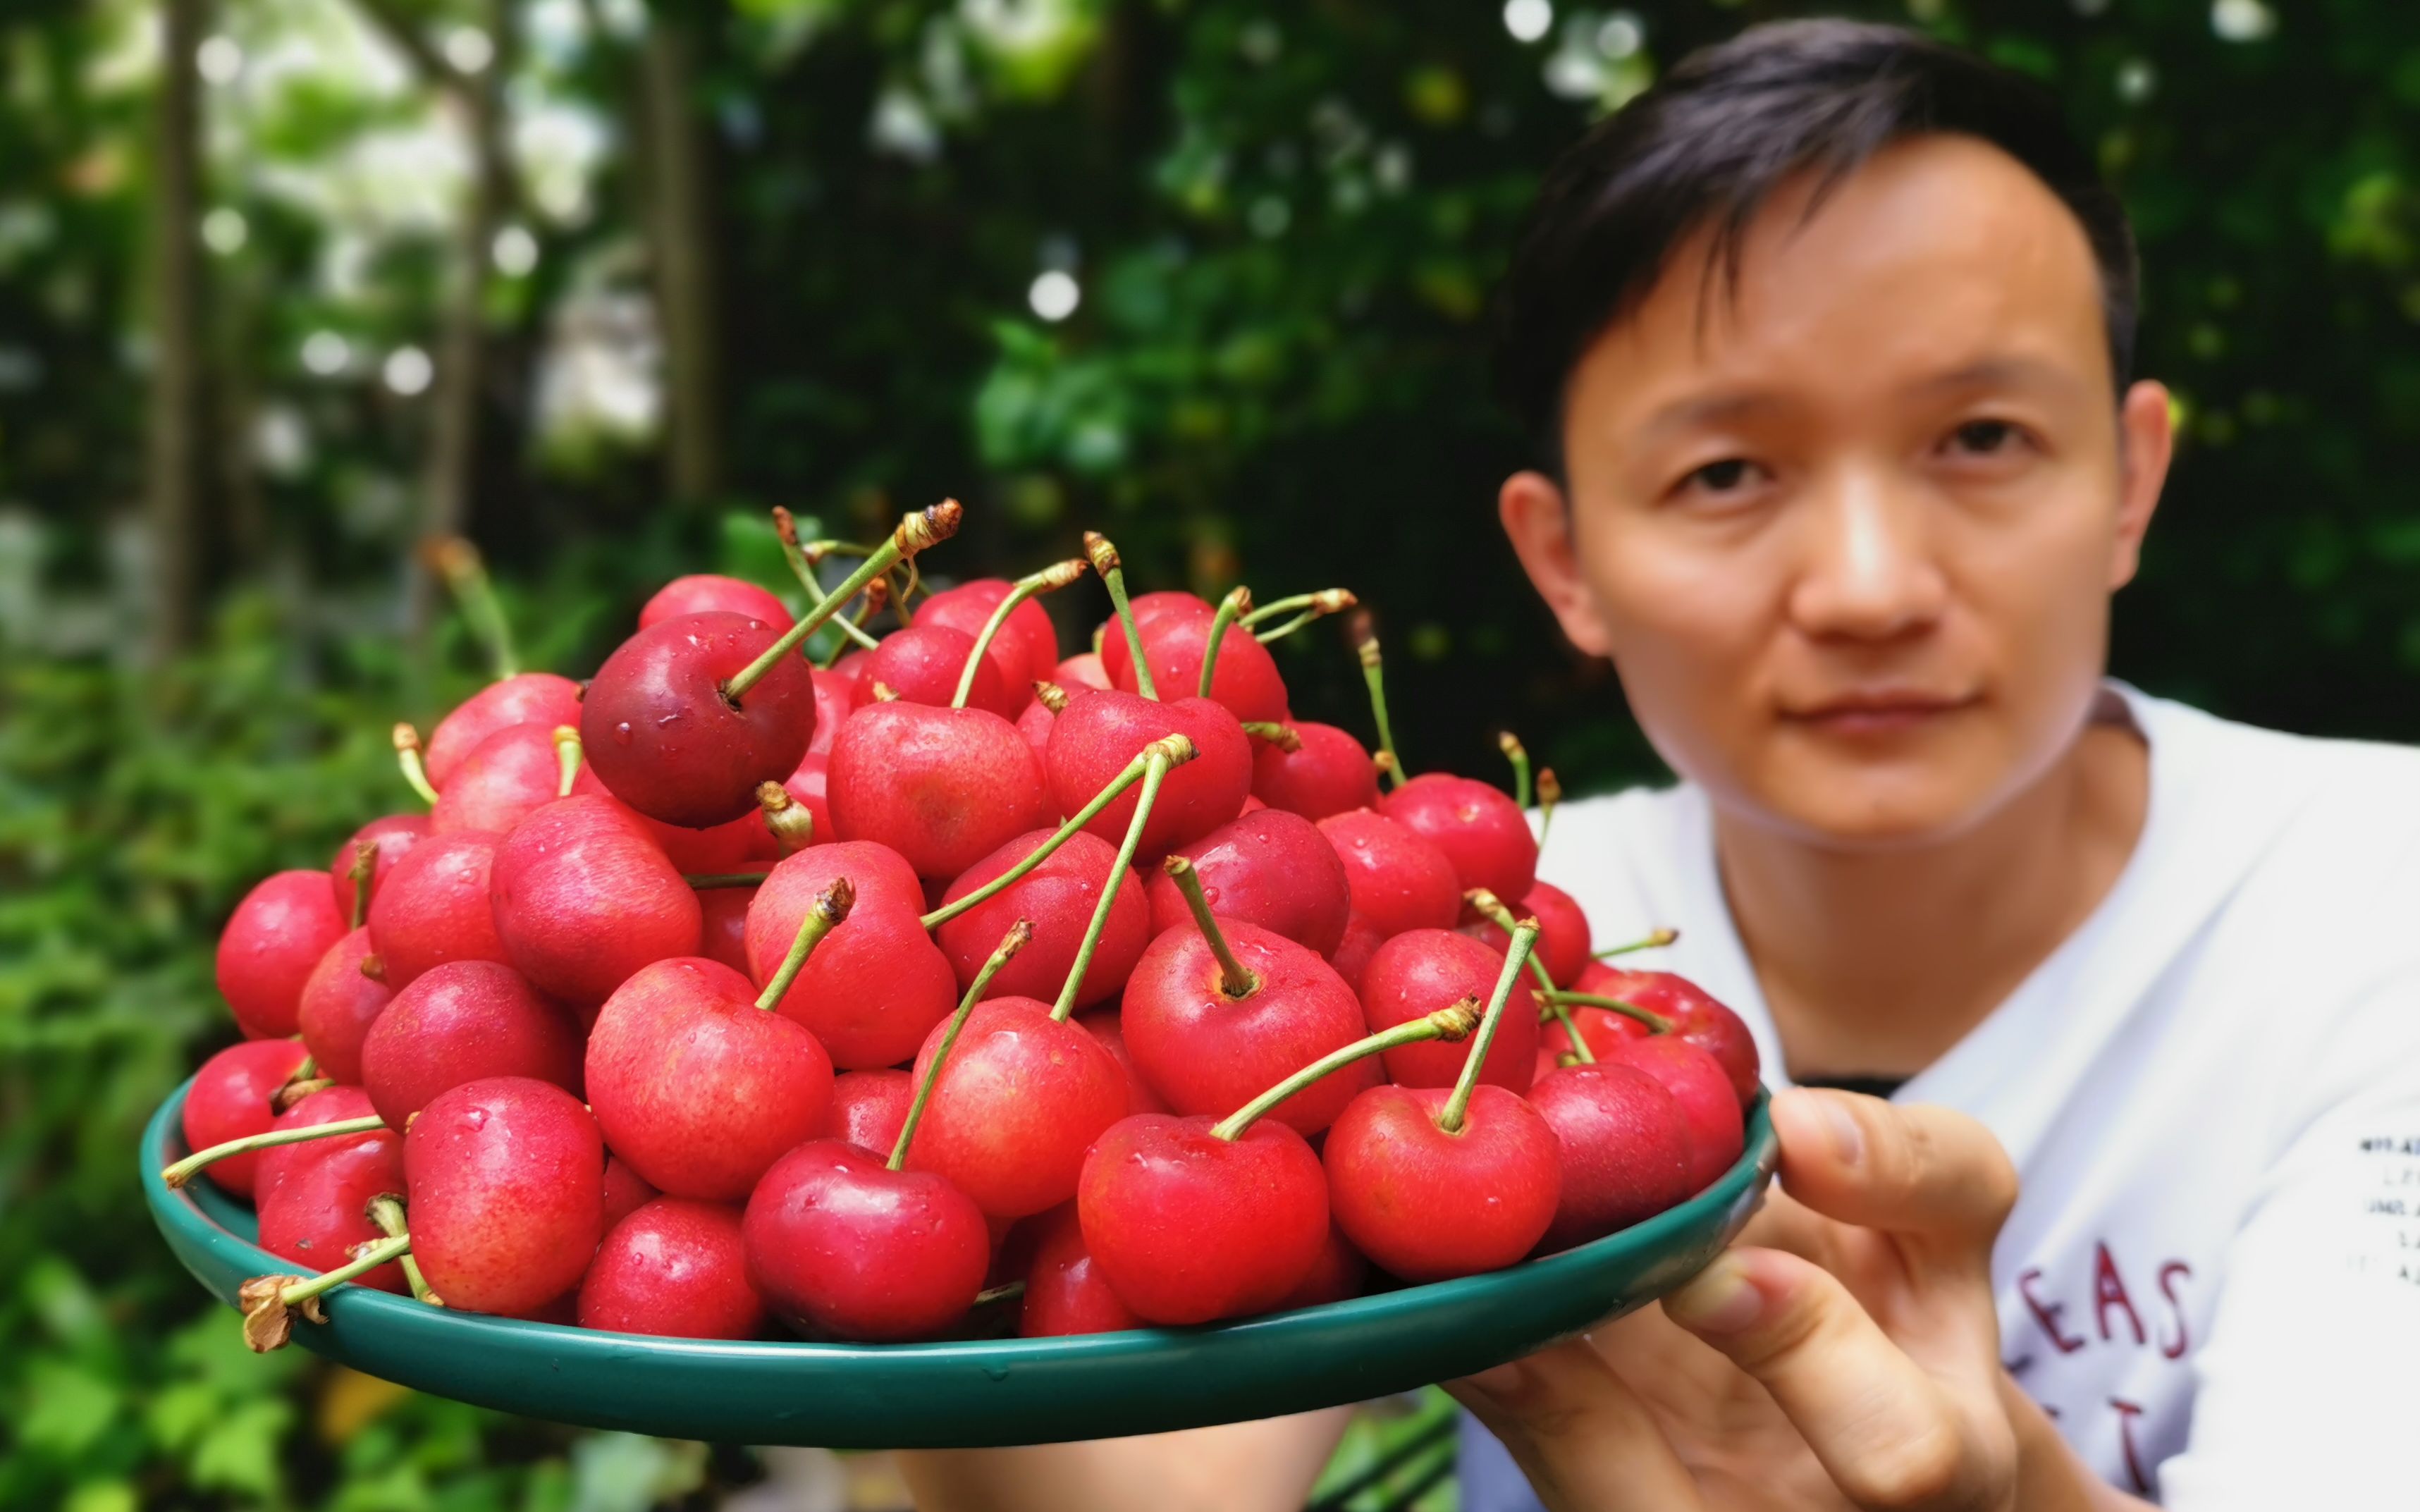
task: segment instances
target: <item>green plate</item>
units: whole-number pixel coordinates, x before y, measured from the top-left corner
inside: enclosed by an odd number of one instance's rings
[[[1718,1182],[1677,1209],[1578,1249],[1498,1272],[1226,1324],[1060,1338],[976,1340],[878,1347],[794,1342],[705,1342],[598,1332],[454,1312],[349,1285],[327,1296],[325,1326],[296,1319],[294,1340],[322,1356],[409,1387],[535,1418],[682,1439],[841,1448],[985,1446],[1121,1436],[1265,1417],[1373,1397],[1459,1377],[1525,1354],[1656,1298],[1702,1267],[1748,1220],[1775,1167],[1778,1153],[1761,1093],[1748,1117],[1745,1155]],[[182,1087],[150,1119],[140,1151],[145,1196],[172,1251],[207,1289],[231,1304],[245,1278],[295,1269],[254,1244],[254,1215],[203,1179],[171,1192],[157,1173],[181,1153]]]

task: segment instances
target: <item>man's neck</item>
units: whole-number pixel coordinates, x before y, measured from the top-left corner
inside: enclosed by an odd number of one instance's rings
[[[1945,1053],[1996,1007],[2089,916],[2115,885],[2140,835],[2149,802],[2149,754],[2139,735],[2119,725],[2090,725],[2046,775],[1970,832],[1939,846],[1881,855],[1825,851],[1716,811],[1716,841],[1728,901],[1780,1037],[1790,1071],[1796,1076],[1912,1075]]]

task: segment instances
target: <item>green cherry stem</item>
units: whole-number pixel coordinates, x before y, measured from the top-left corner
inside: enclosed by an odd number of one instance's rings
[[[817,944],[834,928],[845,920],[855,902],[855,890],[848,877],[837,878],[817,896],[799,927],[789,951],[753,1005],[760,1010],[772,1011],[786,993]]]
[[[993,640],[1017,607],[1036,595],[1073,584],[1087,569],[1088,563],[1084,558],[1063,560],[1017,580],[984,623],[963,669],[950,706],[964,709],[972,690],[979,667]]]
[[[388,1239],[407,1239],[408,1233],[404,1205],[399,1197],[392,1195],[382,1195],[371,1199],[367,1209],[367,1216]],[[407,1251],[399,1257],[400,1266],[414,1299],[427,1305],[442,1306],[442,1301],[428,1285],[416,1259]]]
[[[1232,1142],[1274,1107],[1334,1072],[1361,1059],[1401,1046],[1435,1040],[1457,1041],[1467,1037],[1481,1022],[1476,997],[1466,997],[1449,1007],[1376,1033],[1333,1051],[1280,1081],[1212,1128],[1212,1136]]]
[[[1016,921],[972,980],[953,1016],[932,1060],[919,1085],[886,1165],[892,1171],[903,1170],[910,1145],[941,1071],[975,1005],[982,999],[995,975],[1032,939],[1031,921],[1021,918]]]
[[[1499,733],[1498,744],[1512,768],[1514,779],[1514,803],[1525,811],[1531,806],[1533,794],[1530,760],[1525,747],[1513,733],[1507,731]]]
[[[1273,721],[1247,721],[1241,725],[1247,734],[1264,741],[1289,754],[1298,752],[1302,748],[1301,738],[1292,726]]]
[[[1507,956],[1460,1075],[1438,1118],[1438,1127],[1449,1134],[1461,1133],[1466,1112],[1512,989],[1529,955],[1540,929],[1535,918],[1519,920],[1512,930]]]
[[[813,606],[783,635],[724,685],[725,697],[737,702],[849,600],[905,556],[909,558],[955,533],[963,517],[963,508],[953,499],[905,517],[887,542],[877,548],[822,603]]]
[[[1673,1032],[1675,1026],[1670,1019],[1621,999],[1606,995],[1559,990],[1545,995],[1549,1004],[1575,1007],[1592,1007],[1622,1014],[1646,1025],[1652,1033],[1662,1035]]]
[[[1083,538],[1088,558],[1107,588],[1130,651],[1138,689],[1142,696],[1156,702],[1159,698],[1125,585],[1120,556],[1112,543],[1097,532],[1086,532]]]
[[[1281,613],[1294,612],[1295,617],[1272,629],[1255,631],[1256,637],[1264,645],[1280,640],[1315,620],[1357,606],[1357,598],[1351,591],[1339,588],[1282,598],[1245,615],[1240,622],[1249,629]]]
[[[1198,928],[1221,966],[1221,990],[1229,999],[1242,1000],[1260,989],[1261,980],[1239,961],[1215,920],[1197,872],[1189,858],[1180,855],[1171,855],[1162,861],[1162,870],[1172,880],[1186,903]]]
[[[571,795],[584,752],[580,733],[575,726],[557,726],[551,735],[558,756],[559,769],[558,798]]]
[[[1564,795],[1559,780],[1552,767],[1540,767],[1536,779],[1536,794],[1540,810],[1539,841],[1542,847],[1550,830],[1554,812]]]
[[[1657,929],[1642,938],[1592,952],[1592,959],[1604,960],[1645,949],[1669,946],[1679,939],[1679,931],[1668,927]]]
[[[313,1125],[269,1130],[225,1141],[193,1153],[164,1167],[160,1174],[163,1184],[172,1189],[180,1188],[205,1167],[222,1159],[266,1149],[320,1139],[380,1131],[387,1127],[383,1119],[373,1114]]]
[[[355,844],[353,859],[346,873],[355,887],[350,918],[350,928],[357,930],[365,926],[368,908],[371,880],[375,871],[377,845],[375,841],[362,841]]]
[[[467,539],[457,536],[435,543],[429,559],[442,575],[489,653],[496,680],[501,681],[517,675],[520,670],[510,627],[476,548]]]
[[[1463,893],[1466,903],[1509,935],[1517,928],[1515,917],[1496,894],[1484,887],[1473,887]],[[1528,956],[1528,968],[1541,992],[1553,992],[1557,987],[1533,951]]]
[[[1208,632],[1197,693],[1200,698],[1211,698],[1215,671],[1228,628],[1252,606],[1249,588],[1239,584],[1223,598],[1217,610]]]
[[[830,596],[817,579],[814,568],[799,541],[795,519],[789,510],[776,505],[771,513],[785,561],[808,595],[811,606],[821,607]],[[874,638],[843,616],[831,621],[846,638],[853,640],[865,649],[871,649],[878,643]]]
[[[694,889],[706,889],[760,886],[767,879],[764,872],[684,873],[683,880]]]
[[[1366,614],[1356,617],[1356,649],[1369,693],[1380,745],[1381,765],[1390,788],[1400,788],[1405,779],[1392,735],[1384,689],[1383,663],[1379,641]]]
[[[972,1306],[979,1307],[1021,1297],[1028,1290],[1028,1281],[1020,1279],[985,1289],[977,1294]]]
[[[969,894],[922,917],[921,925],[929,931],[985,903],[1026,876],[1133,785],[1143,779],[1154,750],[1165,752],[1170,768],[1193,759],[1197,752],[1189,740],[1181,735],[1171,735],[1146,747],[1098,794],[1012,869]]]
[[[432,809],[438,801],[438,794],[428,779],[422,756],[422,743],[416,729],[409,723],[399,722],[393,727],[392,738],[399,767],[408,785]]]
[[[1173,764],[1160,741],[1145,747],[1145,764],[1136,808],[1051,1014],[1053,1019],[1063,1023],[1073,1013],[1077,998],[1119,892],[1131,865],[1167,773]]]

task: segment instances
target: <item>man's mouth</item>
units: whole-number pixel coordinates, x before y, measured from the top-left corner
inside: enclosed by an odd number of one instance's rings
[[[1979,693],[1948,693],[1915,687],[1885,687],[1853,690],[1793,705],[1785,704],[1781,712],[1783,721],[1843,737],[1868,737],[1900,733],[1922,728],[1979,703]]]

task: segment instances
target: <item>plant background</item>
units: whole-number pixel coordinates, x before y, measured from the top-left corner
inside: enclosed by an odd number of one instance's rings
[[[1483,308],[1528,193],[1551,153],[1690,47],[1798,6],[1632,0],[1628,7],[1371,0],[15,0],[0,40],[0,1506],[442,1509],[706,1506],[761,1473],[746,1452],[565,1431],[397,1393],[293,1355],[253,1360],[153,1238],[133,1186],[132,1138],[148,1108],[231,1029],[209,984],[212,938],[234,899],[269,870],[318,863],[360,819],[402,803],[382,732],[398,716],[427,722],[475,684],[478,658],[411,549],[430,534],[467,531],[495,563],[530,663],[584,673],[662,577],[713,567],[780,580],[762,511],[779,501],[851,534],[951,492],[972,521],[935,569],[1008,571],[1067,554],[1081,525],[1108,530],[1143,585],[1355,586],[1380,608],[1409,760],[1494,774],[1493,731],[1511,726],[1578,792],[1654,775],[1610,677],[1561,648],[1491,525],[1491,488],[1518,452],[1485,394]],[[2420,646],[2420,8],[2389,0],[1914,0],[1823,8],[1920,24],[2040,76],[2058,91],[2128,196],[2148,265],[2143,369],[2177,386],[2187,437],[2141,581],[2118,601],[2117,670],[2226,714],[2305,731],[2412,739]],[[1303,713],[1360,725],[1357,678],[1332,636],[1304,634],[1283,660]],[[1072,642],[1104,609],[1091,586],[1055,606]]]

